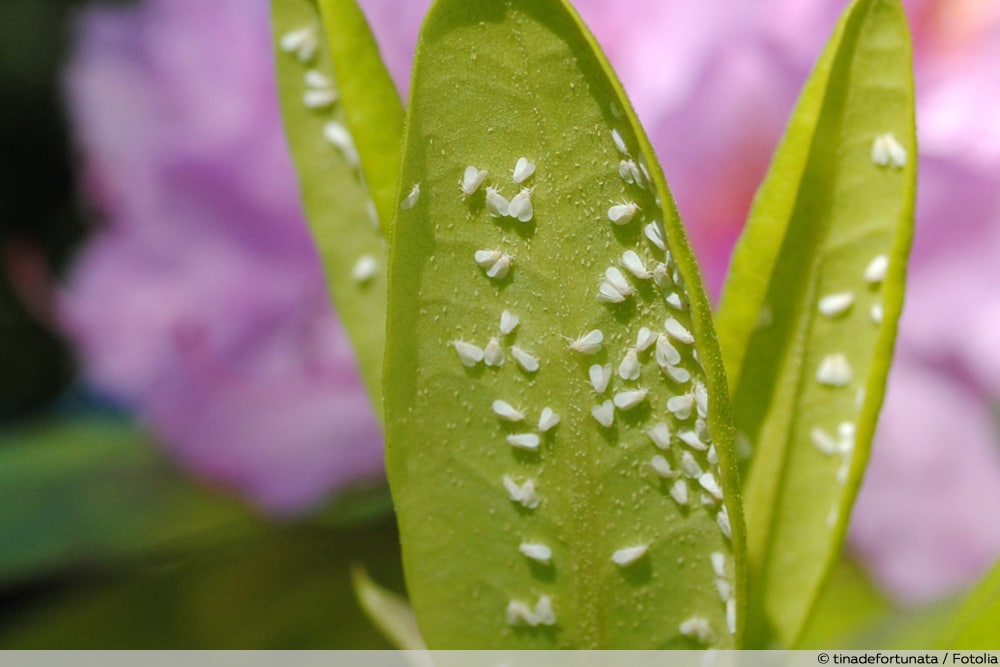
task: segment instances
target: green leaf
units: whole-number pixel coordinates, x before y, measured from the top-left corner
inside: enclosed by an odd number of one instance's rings
[[[778,641],[793,645],[840,550],[850,511],[866,462],[881,403],[902,303],[906,264],[912,234],[916,164],[910,43],[904,14],[897,0],[857,0],[848,8],[807,83],[736,250],[716,321],[732,390],[733,413],[738,432],[755,451],[745,486],[751,581],[751,619],[769,618]],[[875,140],[891,133],[908,155],[903,168],[874,165]],[[873,259],[882,256],[889,258],[884,281],[867,280]],[[766,641],[767,628],[751,628],[751,646]],[[845,303],[823,298],[847,293],[854,300],[843,313]],[[845,355],[851,378],[843,374],[838,355]]]
[[[298,174],[303,205],[326,272],[328,287],[358,357],[361,373],[377,413],[381,413],[381,371],[385,329],[386,243],[378,220],[387,220],[398,166],[402,107],[359,10],[352,0],[324,0],[322,5],[329,43],[324,37],[314,0],[272,0],[272,14],[280,101],[287,139]]]
[[[953,613],[937,627],[945,627],[936,643],[942,649],[973,650],[978,649],[996,650],[1000,647],[1000,639],[996,630],[1000,625],[1000,562],[998,562],[979,584],[968,594]]]
[[[875,587],[860,566],[845,556],[841,556],[833,570],[797,647],[804,649],[821,649],[833,647],[843,648],[867,629],[886,619],[893,611],[892,605]]]
[[[850,649],[917,650],[927,650],[929,646],[929,639],[938,635],[943,625],[952,615],[956,607],[955,601],[950,599],[923,608],[895,613],[875,624],[865,628],[856,636],[838,645],[839,648]]]
[[[20,610],[8,609],[0,633],[0,649],[392,649],[365,617],[352,595],[348,564],[360,560],[396,591],[403,587],[395,524],[391,521],[332,531],[306,526],[286,527],[269,531],[265,536],[205,551],[165,568],[154,563],[130,572],[117,571],[117,579],[89,577],[68,590],[48,589],[45,596]]]
[[[237,538],[260,528],[244,505],[199,488],[170,470],[138,430],[126,423],[95,420],[39,426],[7,434],[0,442],[0,544],[0,581],[9,582],[65,568],[134,557],[141,554],[177,552]]]
[[[354,563],[351,570],[353,588],[359,604],[370,620],[375,624],[397,649],[406,650],[426,650],[426,646],[421,635],[412,609],[403,597],[378,585],[371,579],[363,565]]]
[[[674,206],[648,141],[602,53],[568,4],[559,0],[438,0],[424,23],[415,61],[397,220],[392,247],[386,368],[387,466],[400,524],[409,592],[424,637],[431,648],[637,648],[730,647],[739,644],[727,627],[727,605],[721,600],[710,554],[717,553],[724,587],[742,599],[743,532],[725,379],[706,297]],[[599,285],[606,268],[618,266],[625,251],[634,251],[649,271],[669,260],[653,277],[622,277],[633,293],[617,304],[597,301]],[[677,327],[660,344],[661,358],[674,360],[666,345],[679,351],[673,381],[657,365],[655,344],[624,364],[629,381],[616,373],[643,327],[662,334],[670,317]],[[530,187],[530,221],[490,215],[489,185],[512,201]],[[680,472],[683,456],[720,481],[726,509]],[[624,407],[640,387],[649,393],[632,409],[598,408],[598,416],[614,418],[611,427],[601,427],[591,411],[616,396]],[[595,329],[603,332],[603,345],[591,356],[569,348],[569,341]],[[490,171],[486,182],[463,200],[459,186],[469,165]],[[588,379],[589,367],[608,364],[613,376],[606,391],[596,392]],[[485,347],[486,360],[463,365],[454,340]],[[611,224],[608,210],[626,200],[638,205],[634,220]],[[535,173],[517,186],[511,172],[520,156],[538,165]],[[660,422],[672,433],[667,451],[656,448],[646,432]],[[695,430],[715,443],[711,454],[680,442],[679,433],[694,441]],[[668,242],[672,259],[643,236],[647,224]],[[707,387],[700,413],[710,415],[706,427],[692,398],[695,386]],[[561,418],[549,431],[537,426],[546,407]],[[496,250],[513,258],[509,267],[493,257],[474,257],[479,250]],[[499,327],[505,309],[520,320],[507,335]],[[688,492],[684,507],[670,496],[674,484]],[[718,516],[730,518],[732,542],[720,531]],[[538,360],[537,371],[526,357],[516,358],[514,346]],[[708,625],[703,642],[692,638],[701,623]],[[615,148],[614,131],[632,163]],[[649,546],[644,554],[619,550]]]
[[[400,167],[404,112],[397,89],[387,70],[363,13],[355,0],[317,0],[329,50],[334,80],[339,93],[345,121],[361,159],[361,168],[385,235],[391,236],[388,228],[393,220],[397,178]]]

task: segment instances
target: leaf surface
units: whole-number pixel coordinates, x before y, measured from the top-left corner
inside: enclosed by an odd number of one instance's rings
[[[382,59],[370,28],[356,0],[317,0],[320,11],[332,68],[344,113],[344,121],[349,128],[361,159],[361,168],[385,235],[390,236],[389,226],[393,219],[398,174],[400,166],[404,111],[399,95]]]
[[[364,19],[353,0],[322,0],[323,17],[313,0],[272,0],[272,16],[279,95],[287,140],[299,179],[302,202],[325,271],[329,290],[358,358],[361,374],[376,411],[381,414],[381,371],[384,346],[387,250],[380,220],[389,220],[385,211],[394,192],[401,134],[402,108]]]
[[[1000,637],[997,632],[1000,622],[1000,561],[993,568],[973,590],[969,592],[955,610],[941,624],[944,628],[937,642],[938,647],[944,649],[971,650],[997,650],[1000,646]]]
[[[829,578],[797,648],[822,650],[832,647],[845,648],[866,632],[882,623],[894,613],[894,607],[874,585],[860,566],[847,556],[841,556]]]
[[[772,629],[752,627],[750,645],[763,645],[772,630],[782,645],[793,646],[839,553],[851,508],[862,476],[882,399],[902,304],[907,259],[912,235],[916,164],[911,48],[904,13],[897,0],[856,0],[845,12],[804,89],[766,179],[756,197],[746,229],[737,246],[716,319],[732,393],[733,412],[739,438],[754,455],[744,484],[751,574],[751,619],[769,618]],[[875,164],[897,148],[906,152],[901,166]]]
[[[352,584],[356,598],[363,611],[391,642],[397,649],[415,651],[427,650],[421,635],[412,609],[403,597],[378,585],[372,580],[364,566],[356,562],[351,569]]]
[[[686,239],[653,152],[609,66],[579,18],[560,0],[439,0],[423,25],[414,70],[392,254],[386,363],[387,466],[400,524],[408,589],[424,637],[431,648],[729,648],[739,643],[727,624],[727,603],[739,620],[743,534],[725,380],[708,304]],[[632,274],[621,263],[629,250],[651,275]],[[490,172],[478,188],[472,178],[461,188],[469,167]],[[656,342],[630,358],[644,327]],[[643,234],[648,224],[652,235],[666,239],[672,258]],[[516,216],[503,216],[496,195],[505,197]],[[514,179],[529,172],[521,157],[537,168],[519,184]],[[601,331],[602,341],[588,349],[592,331]],[[720,527],[728,517],[732,541]]]

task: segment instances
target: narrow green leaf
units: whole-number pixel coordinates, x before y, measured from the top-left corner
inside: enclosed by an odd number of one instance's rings
[[[391,236],[388,228],[393,219],[397,179],[400,166],[404,111],[399,95],[382,59],[369,26],[356,0],[317,0],[321,15],[333,71],[346,123],[361,159],[361,167],[385,235]]]
[[[857,635],[837,647],[848,649],[925,650],[929,649],[930,640],[939,635],[942,627],[952,616],[957,604],[955,600],[949,599],[925,607],[894,613],[881,621],[867,627]]]
[[[732,388],[733,411],[738,432],[755,451],[745,488],[751,580],[751,619],[764,607],[780,643],[793,645],[840,550],[849,514],[864,469],[883,394],[902,303],[906,264],[912,233],[916,164],[910,43],[904,14],[897,0],[857,0],[847,9],[805,88],[767,178],[755,200],[747,228],[736,249],[716,322]],[[891,147],[905,150],[905,166],[880,166],[886,134],[894,137]],[[753,642],[764,641],[765,628],[754,627]],[[888,258],[884,279],[875,279],[882,271],[877,258]]]
[[[398,650],[426,650],[426,646],[421,635],[412,609],[403,597],[378,585],[371,579],[363,565],[356,563],[351,568],[352,585],[359,604],[369,618],[383,633]]]
[[[8,582],[96,562],[132,558],[142,554],[176,552],[219,543],[257,531],[260,526],[242,504],[201,489],[168,468],[144,436],[131,425],[122,422],[93,420],[40,426],[9,433],[0,441],[0,566],[0,581]]]
[[[373,40],[352,0],[323,2],[330,36],[338,61],[335,67],[314,0],[272,0],[272,12],[277,78],[286,136],[297,171],[304,209],[324,266],[331,295],[357,355],[362,376],[377,412],[381,413],[381,371],[384,343],[387,248],[379,222],[379,207],[386,208],[394,190],[402,112],[398,96],[386,90],[386,75]],[[364,91],[357,78],[370,80],[371,88]],[[349,56],[357,59],[358,71],[351,70],[354,61],[340,62]]]
[[[392,254],[386,368],[387,466],[400,524],[410,599],[431,648],[672,648],[735,645],[720,587],[736,618],[742,594],[743,534],[726,385],[708,303],[672,200],[648,142],[607,62],[571,7],[559,0],[438,0],[424,23],[416,57]],[[487,180],[464,197],[459,187],[469,166],[490,172]],[[623,268],[608,281],[605,269],[618,267],[629,250],[651,275]],[[609,385],[597,391],[589,379],[591,365],[609,368]],[[518,185],[513,172],[521,156],[538,168]],[[725,497],[724,506],[682,470],[703,469],[705,486]],[[521,219],[490,215],[502,194]],[[630,357],[643,327],[651,330],[650,346]],[[643,235],[647,224],[652,235],[666,239],[672,259]],[[602,280],[606,297],[627,293],[619,304],[597,300]],[[719,527],[720,516],[731,525],[732,543]],[[603,332],[603,343],[587,347],[594,330]],[[657,363],[671,361],[673,380]],[[685,504],[671,497],[684,488]],[[648,431],[668,447],[656,447]]]
[[[973,650],[980,649],[996,650],[1000,647],[1000,636],[997,631],[1000,626],[1000,561],[965,598],[954,612],[939,627],[943,625],[944,629],[936,643],[941,649]]]
[[[808,649],[827,649],[831,647],[845,648],[865,631],[888,618],[894,611],[892,604],[875,587],[861,567],[847,556],[840,556],[817,603],[809,623],[799,641],[797,648]]]

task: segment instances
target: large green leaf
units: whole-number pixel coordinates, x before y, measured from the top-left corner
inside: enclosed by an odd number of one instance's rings
[[[916,164],[910,43],[904,14],[897,0],[856,0],[845,12],[803,92],[770,171],[754,203],[747,228],[736,249],[716,322],[732,389],[733,412],[738,432],[755,452],[745,487],[751,582],[751,620],[768,618],[779,642],[793,645],[838,554],[867,458],[882,398],[902,303],[906,264],[912,233]],[[766,627],[751,627],[752,642],[765,642]],[[905,158],[902,165],[878,165],[887,158]]]
[[[945,627],[936,643],[939,648],[968,650],[979,649],[1000,650],[1000,635],[997,630],[1000,626],[1000,561],[965,598],[953,613],[939,625]]]
[[[669,192],[644,133],[595,41],[566,3],[558,0],[439,0],[425,21],[417,50],[391,259],[385,383],[389,478],[400,522],[408,589],[424,637],[431,648],[656,648],[737,645],[726,615],[736,618],[742,594],[743,535],[727,390],[708,303]],[[612,272],[627,251],[653,275]],[[610,386],[596,390],[588,380],[591,366],[610,368]],[[655,343],[634,357],[628,353],[645,327]],[[469,166],[490,171],[480,188],[470,171],[464,198],[460,187]],[[519,219],[490,214],[501,209],[494,195],[506,196]],[[526,170],[514,167],[522,156],[538,168],[518,185]],[[703,484],[725,498],[723,505],[699,484],[694,467],[704,471]],[[665,238],[673,259],[643,234]],[[604,341],[588,350],[588,332],[600,330]],[[669,365],[673,380],[658,366],[657,357]]]
[[[77,567],[156,553],[171,553],[234,539],[260,528],[244,505],[198,487],[173,472],[156,453],[146,437],[129,424],[110,421],[89,420],[41,426],[10,432],[0,441],[0,571],[0,581],[7,582],[44,574],[59,568]]]
[[[322,0],[324,36],[320,14],[314,0],[272,0],[272,14],[280,100],[287,139],[299,177],[303,205],[326,272],[328,287],[358,357],[361,373],[376,410],[381,412],[381,370],[384,345],[387,250],[379,220],[388,221],[399,159],[399,145],[402,129],[402,106],[355,0]]]
[[[146,567],[117,572],[114,579],[90,580],[66,590],[48,590],[45,596],[26,608],[7,611],[0,632],[0,649],[391,649],[363,614],[351,592],[349,565],[355,561],[363,562],[383,581],[400,591],[403,583],[395,528],[392,520],[332,531],[303,526],[275,529],[258,538],[199,553],[169,567]]]

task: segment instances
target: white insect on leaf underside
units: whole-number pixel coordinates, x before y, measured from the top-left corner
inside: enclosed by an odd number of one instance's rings
[[[505,475],[502,478],[502,482],[510,500],[519,504],[528,509],[534,509],[538,507],[540,503],[540,499],[536,492],[534,481],[529,479],[519,484],[511,476]]]
[[[601,281],[597,295],[597,299],[602,302],[615,304],[624,302],[626,297],[607,281]]]
[[[826,317],[835,318],[847,312],[854,302],[854,295],[850,292],[841,292],[828,295],[821,298],[818,303],[818,311]]]
[[[866,281],[872,284],[877,284],[884,281],[887,273],[888,265],[888,256],[881,254],[873,258],[867,266],[864,272],[864,277]]]
[[[619,409],[624,411],[632,409],[642,403],[646,398],[648,394],[648,390],[644,389],[631,390],[623,391],[616,394],[613,398],[614,405]]]
[[[670,494],[677,504],[682,505],[686,505],[688,501],[688,490],[686,482],[682,479],[677,479],[671,487]]]
[[[351,166],[357,168],[360,164],[360,159],[356,147],[350,134],[346,128],[340,123],[336,121],[330,121],[324,124],[323,131],[323,135],[326,140],[340,151],[345,161]]]
[[[642,280],[652,279],[652,275],[639,255],[634,250],[627,250],[622,254],[621,263],[624,268],[637,279]]]
[[[616,267],[608,267],[604,273],[604,280],[614,287],[617,292],[624,296],[629,296],[634,293],[634,289],[627,280],[622,272]]]
[[[499,260],[503,253],[501,251],[493,249],[484,249],[482,250],[477,250],[474,254],[474,259],[478,265],[484,268],[490,268]]]
[[[631,546],[616,550],[611,557],[613,563],[621,567],[626,567],[634,563],[643,557],[647,552],[649,545],[644,544]]]
[[[511,349],[511,353],[517,363],[525,372],[532,373],[536,372],[540,367],[538,359],[533,355],[525,351],[519,345],[514,345]]]
[[[601,365],[597,363],[589,367],[588,372],[590,382],[595,392],[601,394],[605,392],[608,386],[611,376],[611,364]]]
[[[618,129],[612,129],[611,134],[612,140],[617,150],[623,155],[628,156],[629,152],[624,140]]]
[[[670,430],[667,424],[660,422],[649,428],[646,432],[648,436],[655,446],[664,450],[668,449],[670,444]]]
[[[321,109],[329,106],[338,100],[338,94],[333,89],[307,89],[303,94],[303,105],[310,109]]]
[[[841,353],[836,353],[827,356],[822,359],[816,373],[816,379],[820,384],[832,387],[841,387],[849,385],[853,378],[853,373],[850,365],[845,355]]]
[[[670,317],[665,320],[664,329],[669,336],[685,344],[694,344],[694,337],[689,330],[673,317]]]
[[[537,434],[531,433],[519,433],[517,434],[510,434],[506,436],[508,443],[516,448],[528,450],[537,450],[540,444],[540,438]]]
[[[678,628],[681,634],[702,644],[707,644],[711,642],[713,638],[710,622],[703,617],[697,616],[692,616],[681,623]]]
[[[514,259],[508,254],[504,253],[500,257],[492,266],[487,269],[486,274],[490,279],[501,280],[507,276]]]
[[[681,362],[681,356],[679,352],[670,342],[667,336],[659,333],[656,337],[656,343],[655,358],[657,363],[661,368],[665,368],[669,366],[675,366]]]
[[[484,351],[484,360],[487,366],[494,367],[499,367],[504,365],[505,361],[505,355],[497,337],[491,337]]]
[[[452,344],[458,355],[461,362],[468,367],[472,367],[484,359],[484,352],[482,348],[471,343],[459,340],[455,340]]]
[[[664,239],[657,222],[651,222],[644,226],[643,229],[644,234],[649,241],[661,251],[666,251],[666,245]]]
[[[524,411],[515,408],[507,402],[502,400],[495,400],[492,405],[492,409],[497,416],[505,421],[514,422],[522,421],[525,417]]]
[[[520,320],[518,316],[505,309],[501,315],[499,328],[502,335],[509,335],[518,325]],[[497,258],[499,260],[499,252]]]
[[[496,217],[505,217],[508,215],[509,201],[499,193],[498,189],[490,185],[486,190],[486,202],[487,208],[491,216]]]
[[[871,158],[872,162],[881,167],[888,167],[892,169],[901,169],[906,166],[907,157],[907,153],[905,149],[896,139],[892,133],[885,133],[875,137],[872,144],[871,151]]]
[[[641,365],[638,359],[637,350],[634,348],[629,348],[619,365],[618,370],[619,377],[624,380],[631,381],[638,380],[641,374]]]
[[[468,166],[465,170],[460,185],[463,198],[466,198],[472,195],[477,191],[488,176],[489,172],[486,170],[480,170],[474,166]]]
[[[419,200],[421,191],[419,183],[415,183],[411,188],[409,192],[400,204],[401,209],[405,210],[409,210],[414,208]]]
[[[674,476],[674,472],[665,457],[661,455],[654,455],[650,461],[650,465],[659,476],[666,478],[670,478]]]
[[[539,418],[538,427],[539,431],[543,432],[547,432],[558,424],[560,420],[560,416],[549,407],[544,407]]]
[[[606,428],[610,428],[613,424],[614,420],[614,405],[611,400],[605,400],[602,404],[593,407],[591,411],[592,415],[596,421]]]
[[[522,542],[519,547],[519,551],[526,557],[537,562],[545,564],[549,564],[552,556],[552,552],[551,548],[543,544],[535,543]]]
[[[657,341],[658,335],[653,332],[647,327],[641,327],[637,335],[636,346],[636,350],[639,352],[643,352],[649,348],[653,344]]]
[[[608,210],[608,219],[613,223],[617,225],[624,225],[629,223],[640,209],[635,202],[625,201],[611,206]]]
[[[595,329],[588,332],[575,339],[571,339],[569,348],[583,355],[591,355],[600,351],[604,338],[602,330]]]
[[[532,190],[529,188],[524,188],[508,202],[508,216],[516,219],[522,222],[529,222],[533,217],[533,207],[531,199]]]
[[[315,27],[311,26],[307,26],[302,28],[285,33],[281,38],[279,42],[279,46],[281,50],[287,53],[293,54],[300,63],[306,63],[311,61],[317,50],[319,45],[319,39]]]
[[[682,394],[684,395],[674,396],[668,399],[667,404],[667,409],[677,418],[683,420],[688,419],[691,413],[691,410],[694,405],[694,397],[690,394]]]
[[[550,626],[556,624],[556,617],[550,596],[542,595],[533,609],[527,604],[519,600],[511,600],[508,604],[506,611],[506,619],[508,624],[514,626],[521,625],[536,626],[543,625]]]
[[[518,185],[522,183],[533,175],[535,171],[535,164],[527,159],[526,157],[520,157],[516,163],[512,174],[514,183]]]
[[[357,283],[362,284],[371,280],[378,274],[378,263],[375,257],[369,254],[365,254],[358,258],[352,269],[351,275],[353,280]]]

